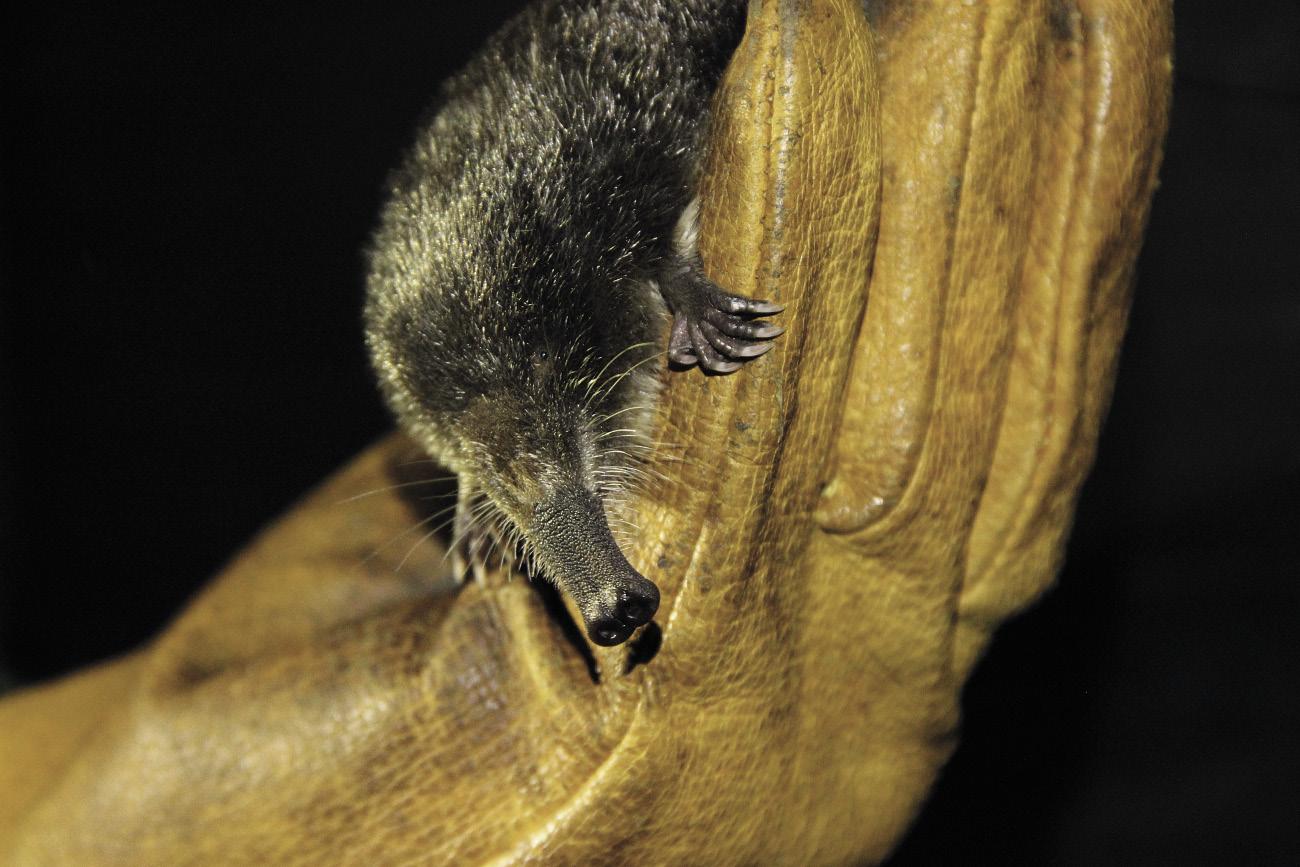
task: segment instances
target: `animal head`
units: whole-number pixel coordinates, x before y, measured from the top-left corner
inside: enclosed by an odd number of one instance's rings
[[[606,510],[640,474],[639,460],[647,449],[658,353],[639,297],[592,297],[592,292],[548,291],[544,284],[524,290],[510,286],[418,293],[404,298],[372,296],[367,313],[367,339],[385,393],[406,431],[486,497],[521,535],[532,561],[573,596],[594,642],[615,645],[654,615],[659,591],[629,565],[608,529]]]

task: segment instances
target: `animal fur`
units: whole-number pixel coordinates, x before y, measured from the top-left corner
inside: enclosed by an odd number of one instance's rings
[[[546,0],[531,5],[491,38],[476,59],[444,86],[434,113],[394,177],[371,254],[365,317],[367,341],[383,392],[404,429],[461,478],[462,502],[457,545],[476,530],[467,515],[475,497],[485,497],[520,537],[542,572],[574,596],[594,642],[616,644],[654,615],[658,590],[628,564],[609,533],[605,511],[635,475],[648,441],[668,302],[676,317],[671,355],[676,360],[727,373],[771,345],[757,341],[780,330],[752,318],[778,308],[724,294],[704,278],[694,247],[695,184],[712,95],[743,28],[744,4],[738,0]]]

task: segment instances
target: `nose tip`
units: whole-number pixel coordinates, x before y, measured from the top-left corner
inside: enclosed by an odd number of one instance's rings
[[[645,580],[645,586],[631,591],[625,590],[620,593],[615,616],[622,621],[635,627],[643,625],[651,619],[657,611],[659,604],[659,594],[657,586]]]
[[[602,646],[613,646],[626,641],[633,631],[651,620],[659,606],[659,593],[654,584],[642,578],[637,586],[620,588],[613,606],[608,610],[590,619],[588,623],[588,636],[595,643]]]

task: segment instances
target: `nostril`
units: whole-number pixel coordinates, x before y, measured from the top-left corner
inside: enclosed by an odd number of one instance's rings
[[[652,583],[643,580],[645,587],[639,587],[634,590],[625,590],[619,594],[617,609],[614,616],[623,622],[638,626],[648,623],[659,607],[659,594],[657,589]]]
[[[618,615],[620,619],[629,624],[640,625],[648,621],[653,615],[655,609],[645,602],[638,600],[632,600],[622,604]]]
[[[587,633],[594,643],[603,646],[611,646],[619,644],[626,640],[632,632],[632,628],[612,620],[603,620],[592,624]]]

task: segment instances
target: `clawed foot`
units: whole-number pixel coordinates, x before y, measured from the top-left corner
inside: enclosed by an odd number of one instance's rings
[[[782,312],[783,306],[766,301],[750,299],[727,293],[703,275],[698,258],[675,265],[661,280],[661,291],[675,315],[667,354],[671,362],[685,366],[699,364],[702,370],[715,374],[727,374],[739,369],[744,362],[762,355],[773,347],[772,339],[784,332],[783,328],[757,317]]]
[[[495,534],[495,527],[489,522],[474,519],[474,508],[479,504],[482,495],[474,493],[463,481],[458,496],[450,554],[453,578],[461,583],[472,579],[481,586],[485,585],[489,568],[494,568],[504,553]]]

